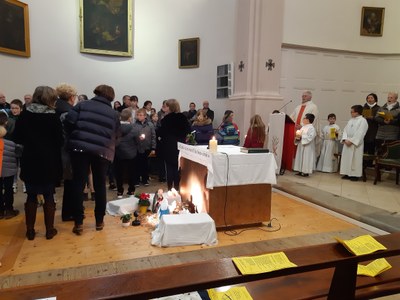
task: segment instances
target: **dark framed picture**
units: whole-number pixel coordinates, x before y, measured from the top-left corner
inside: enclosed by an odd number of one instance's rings
[[[133,56],[132,41],[132,0],[80,0],[80,52],[89,53],[118,56]]]
[[[30,57],[29,23],[29,18],[28,5],[19,1],[13,0],[0,0],[0,52],[21,56]]]
[[[360,34],[360,35],[367,36],[382,36],[383,32],[384,18],[385,8],[375,7],[362,7],[361,25]]]
[[[199,47],[200,39],[198,38],[190,38],[188,39],[183,39],[179,40],[179,68],[198,68],[199,66]]]

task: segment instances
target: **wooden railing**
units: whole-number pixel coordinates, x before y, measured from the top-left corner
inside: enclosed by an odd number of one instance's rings
[[[230,285],[245,285],[254,299],[367,299],[400,292],[400,232],[386,235],[375,237],[380,243],[386,246],[387,250],[361,256],[351,255],[341,244],[333,243],[283,250],[289,259],[299,267],[281,270],[273,272],[254,275],[241,275],[230,258],[183,264],[86,279],[12,288],[0,290],[0,299],[33,299],[56,296],[57,300],[68,299],[146,299]],[[386,256],[393,268],[373,278],[357,276],[357,263],[376,259]],[[262,253],[253,253],[257,255]]]

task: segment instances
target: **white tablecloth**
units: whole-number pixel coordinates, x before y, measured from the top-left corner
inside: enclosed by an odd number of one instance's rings
[[[198,214],[177,214],[163,215],[156,230],[152,231],[152,239],[151,244],[163,247],[168,246],[177,246],[201,244],[212,245],[217,244],[217,235],[214,221],[208,214],[204,213]]]
[[[250,184],[276,184],[276,173],[275,171],[277,167],[273,153],[242,153],[240,150],[241,147],[229,145],[218,145],[218,152],[211,155],[212,168],[208,167],[206,187],[210,189],[214,187]],[[194,157],[196,152],[203,151],[208,151],[206,146],[188,146],[198,148],[200,151],[192,151],[186,146],[190,151],[181,150],[180,153],[181,156],[207,166],[208,163]]]

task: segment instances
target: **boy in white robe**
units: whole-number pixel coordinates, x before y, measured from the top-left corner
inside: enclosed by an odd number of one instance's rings
[[[315,116],[309,113],[304,116],[303,122],[304,125],[296,133],[295,143],[297,146],[297,148],[294,165],[294,171],[298,171],[297,175],[304,177],[308,177],[312,173],[315,168],[316,155],[315,150],[315,143],[316,131],[312,124],[314,122]]]
[[[338,145],[337,143],[340,129],[336,122],[336,115],[332,113],[328,115],[328,120],[329,124],[324,127],[321,135],[323,139],[323,143],[321,153],[318,162],[316,170],[319,171],[332,173],[337,171],[338,165],[337,158],[333,155],[338,152]]]
[[[348,122],[346,126],[343,131],[343,135],[341,139],[341,143],[345,146],[343,146],[341,162],[340,169],[340,174],[343,175],[341,179],[349,179],[352,181],[358,181],[362,174],[363,163],[363,159],[364,137],[368,129],[368,124],[364,117],[363,119],[362,113],[363,107],[360,105],[355,105],[351,107],[351,114],[352,118]]]

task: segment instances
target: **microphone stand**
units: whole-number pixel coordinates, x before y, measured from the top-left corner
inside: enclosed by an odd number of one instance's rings
[[[294,101],[291,100],[285,104],[280,108],[277,110],[279,111],[284,108],[289,104]]]

